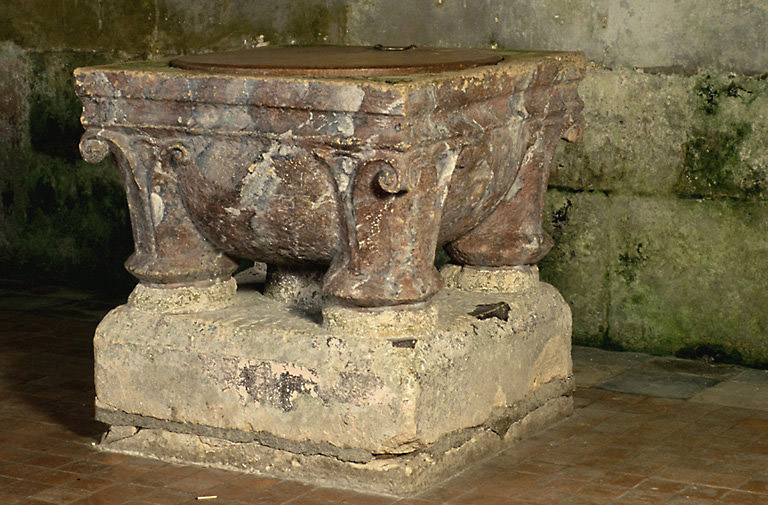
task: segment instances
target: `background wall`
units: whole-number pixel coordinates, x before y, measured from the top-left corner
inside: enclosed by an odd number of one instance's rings
[[[542,264],[542,276],[559,288],[574,310],[574,342],[618,348],[730,360],[765,366],[768,362],[768,83],[768,4],[763,0],[588,0],[307,0],[284,2],[261,0],[139,0],[125,3],[114,0],[24,1],[0,0],[0,127],[0,265],[7,276],[88,281],[124,286],[131,282],[120,266],[132,248],[127,215],[116,170],[108,164],[88,165],[80,161],[77,151],[79,103],[72,91],[71,71],[74,67],[122,59],[159,58],[166,54],[279,43],[409,44],[503,48],[584,50],[592,63],[580,92],[585,103],[586,131],[582,144],[561,145],[556,157],[548,205],[549,228],[558,245]]]

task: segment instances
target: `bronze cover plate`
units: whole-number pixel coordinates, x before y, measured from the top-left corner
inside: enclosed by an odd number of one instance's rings
[[[182,69],[255,75],[294,75],[350,77],[431,73],[458,70],[479,66],[496,64],[504,58],[492,51],[471,49],[403,47],[321,46],[286,46],[282,47],[269,47],[185,56],[172,60],[169,65]]]

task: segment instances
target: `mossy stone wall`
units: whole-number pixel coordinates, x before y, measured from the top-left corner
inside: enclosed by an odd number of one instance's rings
[[[585,103],[585,135],[581,144],[561,144],[555,158],[548,202],[547,225],[557,243],[541,265],[543,277],[559,288],[574,311],[574,342],[631,350],[728,360],[757,365],[768,364],[768,175],[768,5],[762,0],[723,2],[643,0],[577,2],[572,0],[303,0],[288,2],[265,0],[144,0],[123,3],[115,0],[0,1],[0,266],[3,276],[121,285],[132,283],[120,265],[132,248],[125,203],[115,167],[82,163],[77,152],[79,103],[72,90],[71,72],[74,67],[118,60],[161,57],[169,54],[280,43],[414,44],[495,48],[584,50],[592,63],[579,91]]]

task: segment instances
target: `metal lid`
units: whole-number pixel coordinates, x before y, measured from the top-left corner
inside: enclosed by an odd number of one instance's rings
[[[185,56],[170,61],[170,66],[184,69],[256,75],[296,75],[319,76],[372,76],[443,72],[499,63],[503,58],[493,51],[447,48],[392,47],[376,46],[371,47],[351,46],[288,46],[284,47],[269,47]]]

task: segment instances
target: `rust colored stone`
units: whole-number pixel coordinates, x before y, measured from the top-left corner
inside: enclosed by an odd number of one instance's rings
[[[324,291],[352,306],[386,306],[426,301],[440,289],[442,281],[433,264],[435,248],[444,244],[454,261],[467,265],[498,266],[533,264],[544,256],[553,243],[541,228],[543,203],[553,150],[559,138],[579,139],[582,104],[576,90],[584,70],[584,57],[577,53],[497,53],[505,59],[496,64],[433,73],[337,78],[310,75],[274,76],[203,72],[142,63],[77,69],[77,91],[84,104],[82,154],[90,162],[112,155],[123,173],[137,247],[126,266],[142,283],[163,285],[202,284],[229,278],[237,259],[250,259],[290,268],[311,266],[325,268]]]

